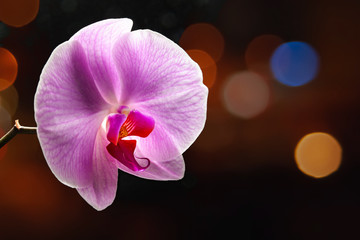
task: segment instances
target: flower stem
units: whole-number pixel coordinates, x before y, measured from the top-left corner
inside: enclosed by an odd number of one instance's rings
[[[29,127],[21,126],[19,122],[19,120],[15,120],[15,124],[0,140],[0,148],[4,146],[6,144],[14,137],[18,134],[36,134],[37,128],[35,127]]]

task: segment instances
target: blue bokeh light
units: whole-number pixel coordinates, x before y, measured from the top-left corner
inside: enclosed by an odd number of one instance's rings
[[[319,61],[318,56],[316,52],[309,44],[302,42],[295,41],[282,44],[275,50],[271,58],[271,68],[275,79],[284,84],[290,86],[300,86],[305,84],[312,80],[316,77],[318,71]]]

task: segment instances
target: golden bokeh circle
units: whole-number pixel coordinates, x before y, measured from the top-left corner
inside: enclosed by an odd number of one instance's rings
[[[339,167],[341,162],[342,154],[342,149],[340,144],[334,137],[329,134],[321,132],[315,132],[306,135],[299,141],[296,147],[295,152],[295,158],[298,168],[304,173],[308,175],[316,178],[320,178],[325,177],[331,174],[336,171]]]

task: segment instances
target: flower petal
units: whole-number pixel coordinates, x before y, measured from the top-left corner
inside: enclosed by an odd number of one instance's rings
[[[93,166],[93,182],[90,186],[83,188],[78,188],[77,190],[82,197],[92,206],[97,210],[102,210],[111,205],[114,200],[116,195],[118,176],[118,170],[116,166],[110,161],[111,155],[110,157],[105,148],[108,142],[105,136],[105,132],[101,127],[97,134],[94,150],[92,162]]]
[[[194,89],[176,94],[169,95],[168,97],[161,99],[157,99],[137,104],[136,108],[143,113],[153,117],[156,123],[155,127],[152,133],[145,139],[137,138],[137,148],[146,156],[150,159],[155,159],[158,161],[166,161],[180,155],[194,142],[201,132],[204,126],[206,118],[206,111],[207,91],[205,91],[201,88],[194,88]],[[165,101],[167,104],[163,105]]]
[[[198,65],[188,56],[186,52],[172,41],[157,33],[147,30],[137,30],[124,35],[121,40],[116,43],[114,49],[114,56],[122,83],[121,102],[132,109],[136,109],[145,114],[154,118],[156,124],[152,133],[146,139],[139,139],[137,147],[151,160],[162,161],[167,161],[180,155],[193,143],[203,129],[206,117],[206,105],[208,90],[202,82],[202,74]]]
[[[129,19],[124,18],[120,19],[110,19],[97,22],[82,29],[73,36],[70,40],[78,40],[84,48],[87,56],[90,68],[96,83],[103,97],[110,103],[117,104],[119,99],[119,94],[120,84],[117,78],[117,72],[112,60],[112,50],[115,42],[125,33],[130,32],[133,22]]]
[[[115,144],[111,143],[106,147],[111,156],[116,159],[129,169],[133,171],[142,171],[148,167],[150,163],[150,161],[146,158],[139,159],[145,161],[145,165],[140,165],[137,161],[134,156],[134,152],[136,145],[136,140],[120,140],[116,146]]]
[[[43,69],[35,96],[35,118],[37,123],[39,140],[46,160],[50,168],[57,178],[63,183],[72,187],[83,187],[91,184],[92,174],[92,158],[96,134],[99,127],[106,114],[104,110],[108,108],[106,103],[99,93],[89,70],[85,54],[80,44],[75,41],[69,41],[59,45],[54,51]]]
[[[196,87],[202,84],[202,74],[198,65],[190,58],[186,52],[173,42],[160,34],[149,30],[137,30],[123,35],[121,39],[115,43],[113,50],[114,59],[118,69],[122,85],[121,92],[121,103],[130,107],[129,103],[136,103],[163,97],[186,90],[193,86]]]
[[[142,171],[134,171],[130,169],[124,165],[119,161],[113,158],[112,161],[119,169],[130,174],[143,178],[147,179],[156,180],[178,180],[183,178],[185,170],[185,166],[183,156],[181,155],[172,160],[160,162],[152,161],[150,159],[150,163],[148,167]],[[136,159],[143,159],[141,154],[135,150],[135,156],[139,158]]]
[[[117,145],[119,137],[119,134],[121,127],[125,121],[126,120],[126,116],[124,114],[112,113],[111,115],[110,113],[107,119],[107,139],[115,145]]]
[[[136,173],[134,174],[140,177],[155,180],[178,180],[183,178],[184,177],[185,167],[184,160],[182,155],[181,155],[176,158],[172,160],[168,161],[160,162],[151,162],[149,166],[145,171]]]
[[[124,127],[126,131],[128,136],[137,136],[145,138],[146,137],[153,131],[155,124],[154,119],[139,112],[139,111],[134,110],[129,113],[129,114],[127,118],[122,127]]]

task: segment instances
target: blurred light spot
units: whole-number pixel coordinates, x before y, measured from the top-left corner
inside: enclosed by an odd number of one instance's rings
[[[245,54],[245,58],[246,64],[248,69],[259,74],[267,79],[272,79],[272,74],[270,66],[270,60],[273,53],[277,47],[283,43],[283,40],[277,36],[273,35],[261,35],[252,40],[247,47]]]
[[[324,177],[329,175],[338,169],[341,162],[342,149],[340,145],[336,139],[330,135],[326,133],[319,132],[315,132],[307,135],[302,138],[297,145],[295,151],[295,159],[299,169],[304,173],[308,175],[313,177],[318,178]]]
[[[198,23],[189,26],[183,33],[179,41],[179,45],[186,50],[193,49],[197,49],[202,50],[208,53],[216,62],[222,57],[224,49],[224,39],[222,35],[218,29],[212,25],[207,23]]]
[[[6,24],[15,27],[21,27],[29,23],[33,20],[34,20],[38,12],[39,8],[39,0],[1,0],[0,3],[0,20],[4,22]]]
[[[0,91],[1,91],[7,88],[13,84],[16,78],[18,69],[17,61],[16,60],[12,53],[7,50],[3,48],[0,48]]]
[[[289,42],[281,45],[276,49],[271,59],[271,67],[275,78],[280,82],[286,85],[291,86],[299,86],[303,85],[307,83],[316,77],[318,71],[318,67],[319,63],[318,56],[316,52],[311,46],[306,43],[302,42]]]
[[[252,118],[256,116],[265,110],[268,105],[270,97],[270,91],[269,87],[262,77],[255,73],[245,71],[232,75],[225,84],[224,89],[223,95],[225,106],[229,112],[239,117],[247,119]]]
[[[2,129],[6,131],[7,132],[11,128],[13,124],[12,123],[10,114],[1,106],[0,107],[0,129]]]
[[[69,13],[74,12],[76,9],[78,4],[77,0],[63,0],[61,3],[61,8],[64,12]]]
[[[27,152],[19,151],[23,153],[16,157],[18,158],[10,159],[11,155],[16,148],[8,147],[9,150],[7,154],[10,160],[15,160],[21,163],[10,163],[2,165],[0,188],[0,205],[3,209],[10,210],[14,216],[19,217],[29,223],[29,229],[36,229],[36,225],[46,226],[54,217],[59,224],[60,224],[64,215],[61,205],[66,198],[61,192],[59,187],[55,184],[51,177],[48,173],[48,169],[42,167],[38,164],[28,163],[24,160],[32,161],[36,156],[31,155],[31,151]],[[76,209],[71,208],[71,200],[67,198],[69,208],[76,213]]]
[[[211,57],[210,55],[205,52],[201,50],[188,50],[187,52],[192,59],[199,64],[203,74],[203,79],[204,83],[208,88],[212,87],[216,79],[217,67],[215,62]]]
[[[8,144],[7,144],[1,148],[0,149],[0,160],[3,159],[7,151]],[[1,128],[0,129],[0,138],[4,136],[6,132]]]
[[[8,113],[12,116],[14,116],[18,106],[18,93],[15,87],[13,85],[8,88],[0,92],[0,106],[7,110]]]

